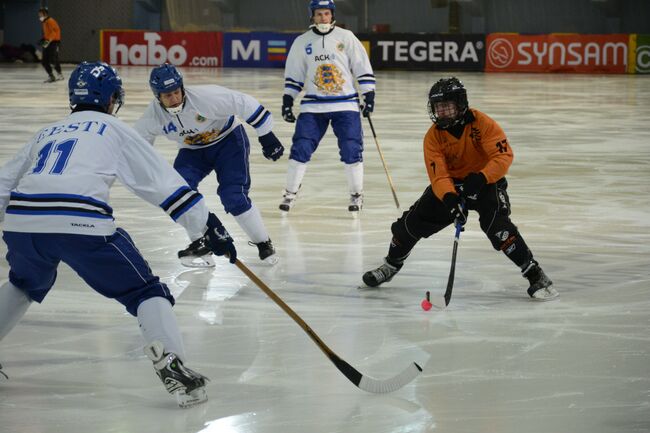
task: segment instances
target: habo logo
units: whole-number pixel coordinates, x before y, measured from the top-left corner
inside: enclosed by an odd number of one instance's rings
[[[151,65],[160,64],[167,62],[177,65],[181,65],[185,63],[188,55],[186,49],[181,45],[172,45],[168,48],[162,45],[156,44],[161,40],[161,36],[157,33],[153,32],[144,32],[143,36],[146,44],[133,44],[129,46],[125,44],[118,43],[118,36],[109,36],[109,64]],[[117,59],[121,56],[121,59]]]

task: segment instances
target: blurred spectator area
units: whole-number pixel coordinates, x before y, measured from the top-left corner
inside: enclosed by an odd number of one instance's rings
[[[99,58],[99,29],[145,29],[155,31],[244,31],[249,30],[304,31],[309,25],[309,0],[86,0],[0,0],[0,41],[8,46],[37,45],[41,32],[36,10],[44,3],[62,28],[62,43],[60,57],[65,63]],[[337,0],[336,20],[341,26],[356,32],[384,31],[414,33],[491,33],[495,32],[538,33],[650,33],[650,0],[405,0]]]

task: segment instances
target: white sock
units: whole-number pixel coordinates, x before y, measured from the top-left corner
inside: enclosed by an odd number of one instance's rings
[[[260,212],[254,203],[248,211],[234,217],[241,228],[245,231],[249,238],[254,243],[260,243],[269,240],[269,236],[264,224]]]
[[[345,170],[350,194],[359,194],[363,193],[363,162],[358,162],[351,164],[345,164]]]
[[[175,354],[183,361],[185,361],[185,353],[182,339],[171,304],[167,299],[160,297],[154,297],[144,301],[138,306],[137,313],[137,318],[140,325],[140,329],[146,343],[149,344],[155,341],[160,341],[164,346],[166,352],[170,352]]]
[[[7,280],[0,288],[0,340],[2,340],[14,327],[24,315],[31,303],[31,300],[26,293],[16,287]]]
[[[307,164],[290,159],[288,166],[286,182],[286,190],[290,192],[296,193],[299,189],[306,171]]]

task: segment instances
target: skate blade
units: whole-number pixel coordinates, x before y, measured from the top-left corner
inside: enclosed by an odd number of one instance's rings
[[[349,211],[349,212],[353,219],[358,219],[359,217],[359,212],[360,214],[359,210],[354,210],[356,211]]]
[[[195,389],[188,394],[186,394],[184,390],[179,390],[175,392],[175,395],[177,403],[183,409],[192,407],[203,403],[207,401],[208,399],[207,393],[204,387],[200,387]]]
[[[552,288],[541,289],[534,293],[531,299],[536,302],[543,302],[555,300],[559,297],[559,292]]]
[[[213,258],[211,254],[207,255],[198,257],[194,256],[189,256],[181,258],[180,259],[182,265],[191,268],[210,268],[215,267],[215,263]]]
[[[278,258],[277,254],[272,254],[274,255],[269,256],[262,260],[262,261],[271,266],[275,266],[279,261],[279,256]]]

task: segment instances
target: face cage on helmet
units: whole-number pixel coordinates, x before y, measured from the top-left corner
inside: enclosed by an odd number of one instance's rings
[[[466,93],[457,89],[456,91],[446,92],[440,97],[438,94],[436,98],[429,98],[427,107],[429,116],[432,121],[437,124],[440,128],[445,129],[453,126],[461,122],[468,110],[468,106],[467,102]],[[435,108],[434,104],[441,102],[455,102],[458,113],[456,117],[452,119],[439,119],[435,112]]]
[[[169,113],[173,115],[177,115],[181,113],[184,108],[186,101],[186,94],[184,88],[184,84],[183,86],[182,82],[180,86],[166,92],[161,92],[156,94],[156,98],[163,109]],[[182,102],[176,107],[171,108],[164,105],[160,99],[160,93],[168,93],[173,92],[179,88],[181,89],[182,97]]]

